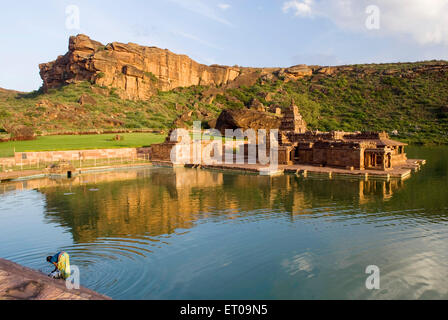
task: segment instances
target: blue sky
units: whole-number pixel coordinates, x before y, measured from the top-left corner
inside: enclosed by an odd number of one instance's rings
[[[0,87],[24,91],[37,90],[42,83],[38,71],[38,64],[53,60],[67,51],[68,36],[83,33],[105,44],[115,41],[167,48],[176,53],[186,54],[200,63],[264,67],[285,67],[297,64],[339,65],[343,64],[379,62],[397,62],[442,59],[448,60],[448,0],[167,0],[161,1],[145,0],[110,1],[96,0],[43,0],[39,1],[18,1],[3,3],[0,15],[1,38],[0,63]],[[79,10],[79,28],[67,28],[67,21],[72,15],[65,13],[69,5],[75,5]],[[369,28],[365,21],[379,21],[378,25]],[[371,4],[375,6],[373,11],[366,11]]]

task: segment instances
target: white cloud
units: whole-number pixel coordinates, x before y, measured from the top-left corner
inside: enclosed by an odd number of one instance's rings
[[[217,5],[219,6],[218,7],[222,10],[226,10],[230,8],[232,6],[226,3],[221,3]]]
[[[282,10],[285,13],[289,12],[291,9],[294,11],[294,15],[297,16],[309,16],[312,14],[312,10],[313,0],[304,0],[300,1],[296,0],[292,0],[290,1],[284,2]]]
[[[375,4],[380,10],[381,28],[373,32],[382,35],[410,39],[422,45],[433,45],[442,44],[448,46],[448,0],[342,0],[322,0],[316,2],[312,0],[293,0],[283,2],[283,12],[288,13],[291,9],[296,16],[322,16],[332,20],[335,24],[341,28],[359,32],[372,32],[365,27],[365,22],[368,16],[365,9],[370,5]]]

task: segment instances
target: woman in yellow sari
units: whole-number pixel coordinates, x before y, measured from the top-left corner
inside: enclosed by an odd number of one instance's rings
[[[70,276],[70,268],[69,255],[65,252],[63,251],[58,253],[53,256],[48,256],[47,258],[47,262],[52,263],[55,267],[55,268],[50,275],[55,278],[59,278],[66,279]]]

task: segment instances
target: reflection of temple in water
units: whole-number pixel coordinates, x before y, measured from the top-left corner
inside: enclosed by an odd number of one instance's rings
[[[293,175],[284,175],[276,177],[182,168],[153,168],[145,170],[131,170],[79,176],[70,181],[45,179],[18,182],[2,185],[0,190],[23,189],[36,189],[46,196],[46,217],[49,221],[60,224],[70,230],[76,242],[90,242],[102,237],[151,236],[169,235],[180,229],[191,229],[197,221],[206,217],[218,220],[233,219],[242,216],[265,214],[270,210],[291,216],[314,213],[312,208],[330,206],[335,203],[351,205],[362,205],[371,202],[388,200],[405,182],[398,180],[383,181],[367,180],[324,180],[308,178],[300,178]],[[66,196],[68,189],[71,194]]]
[[[396,180],[384,181],[377,181],[373,180],[365,181],[359,181],[359,198],[360,204],[366,203],[374,197],[374,195],[382,195],[383,200],[387,200],[391,199],[393,195],[395,190],[399,189],[405,185],[403,180],[394,179]]]

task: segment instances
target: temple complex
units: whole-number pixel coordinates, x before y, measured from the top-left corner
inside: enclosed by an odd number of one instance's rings
[[[390,139],[386,132],[349,132],[337,131],[327,132],[311,131],[307,130],[305,122],[298,111],[298,106],[292,105],[285,111],[280,128],[279,137],[279,164],[308,164],[318,166],[326,166],[360,170],[369,169],[386,170],[391,169],[396,165],[400,165],[406,163],[407,158],[403,148],[407,144]]]
[[[266,163],[262,159],[270,158],[271,142],[267,140],[265,147],[250,144],[248,139],[235,140],[233,151],[224,145],[220,151],[219,146],[211,152],[221,160],[211,163],[204,162],[204,154],[194,157],[193,155],[195,148],[191,146],[192,141],[183,141],[175,136],[172,142],[169,135],[164,143],[151,145],[151,160],[155,163],[169,163],[173,165],[190,165],[222,169],[238,169],[258,172],[271,175],[283,172],[312,172],[328,174],[332,176],[333,172],[352,175],[405,178],[409,176],[412,170],[417,171],[426,160],[408,159],[404,149],[407,144],[390,139],[389,135],[385,132],[350,132],[338,131],[324,132],[309,130],[296,105],[292,101],[291,106],[282,110],[282,117],[279,123],[277,154],[278,169],[266,169]],[[188,147],[180,156],[176,155],[174,160],[169,157],[174,146]],[[199,150],[205,150],[212,140],[200,140],[201,147]],[[245,160],[241,163],[236,160],[240,155]],[[234,159],[233,163],[227,163],[228,156]],[[255,154],[250,153],[255,150]]]

